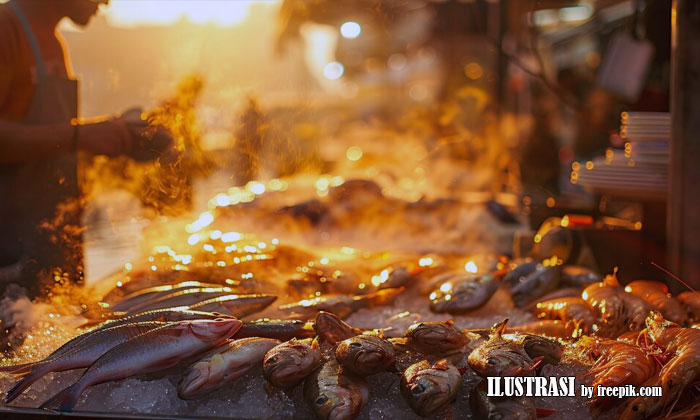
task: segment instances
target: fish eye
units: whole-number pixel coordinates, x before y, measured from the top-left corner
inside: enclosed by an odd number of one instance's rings
[[[411,388],[411,393],[415,395],[421,394],[421,393],[425,391],[425,387],[423,384],[419,383],[418,383]]]
[[[632,410],[636,412],[637,411],[639,411],[639,407],[638,405],[634,405],[633,407],[632,405]]]
[[[328,397],[324,395],[319,395],[321,396],[317,397],[315,401],[314,401],[317,406],[322,406],[328,401]]]

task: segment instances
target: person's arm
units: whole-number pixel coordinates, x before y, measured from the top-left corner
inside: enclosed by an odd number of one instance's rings
[[[29,125],[4,121],[0,121],[0,164],[17,163],[27,162],[48,157],[58,153],[74,151],[76,148],[97,154],[116,156],[130,152],[132,148],[132,136],[125,122],[119,118],[105,121],[80,125],[76,127],[68,123],[48,125]]]

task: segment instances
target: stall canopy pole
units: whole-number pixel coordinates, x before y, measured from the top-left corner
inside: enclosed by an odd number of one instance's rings
[[[667,225],[670,268],[682,279],[696,289],[700,289],[700,41],[700,0],[673,0],[672,13],[672,29],[671,98],[672,128],[670,182],[667,217]]]

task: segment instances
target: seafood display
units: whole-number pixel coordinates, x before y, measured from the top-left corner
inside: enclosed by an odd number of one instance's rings
[[[384,261],[373,256],[333,264],[326,258],[285,246],[267,248],[270,263],[240,267],[239,281],[230,268],[219,279],[211,274],[194,281],[193,274],[166,276],[170,284],[150,285],[153,274],[133,273],[134,281],[106,291],[98,307],[88,306],[84,313],[86,326],[43,358],[17,360],[0,366],[0,375],[6,375],[5,405],[27,404],[37,385],[58,374],[84,371],[31,405],[59,411],[81,410],[90,401],[80,397],[105,384],[131,380],[158,381],[161,376],[178,400],[192,407],[254,385],[264,400],[286,399],[294,408],[287,418],[351,419],[373,417],[379,394],[392,393],[406,409],[406,418],[460,416],[462,412],[485,418],[535,419],[543,416],[596,418],[615,413],[623,418],[653,418],[664,414],[688,412],[696,378],[695,348],[700,341],[700,329],[695,329],[700,310],[695,291],[672,296],[665,284],[639,279],[622,286],[615,273],[604,276],[587,267],[566,265],[556,258],[540,261],[525,259],[509,261],[503,255],[445,256],[429,254]],[[561,414],[546,401],[526,396],[487,396],[484,377],[519,377],[536,379],[553,375],[574,376],[590,386],[659,386],[664,392],[664,398],[629,398],[616,405],[614,399],[597,393],[579,403],[575,411]],[[282,267],[292,267],[297,274],[290,274]]]

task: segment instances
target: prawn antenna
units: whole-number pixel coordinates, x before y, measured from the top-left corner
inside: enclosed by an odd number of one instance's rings
[[[652,261],[651,264],[652,265],[663,272],[683,285],[687,288],[694,293],[698,294],[698,292],[688,284],[678,277],[655,262]]]

